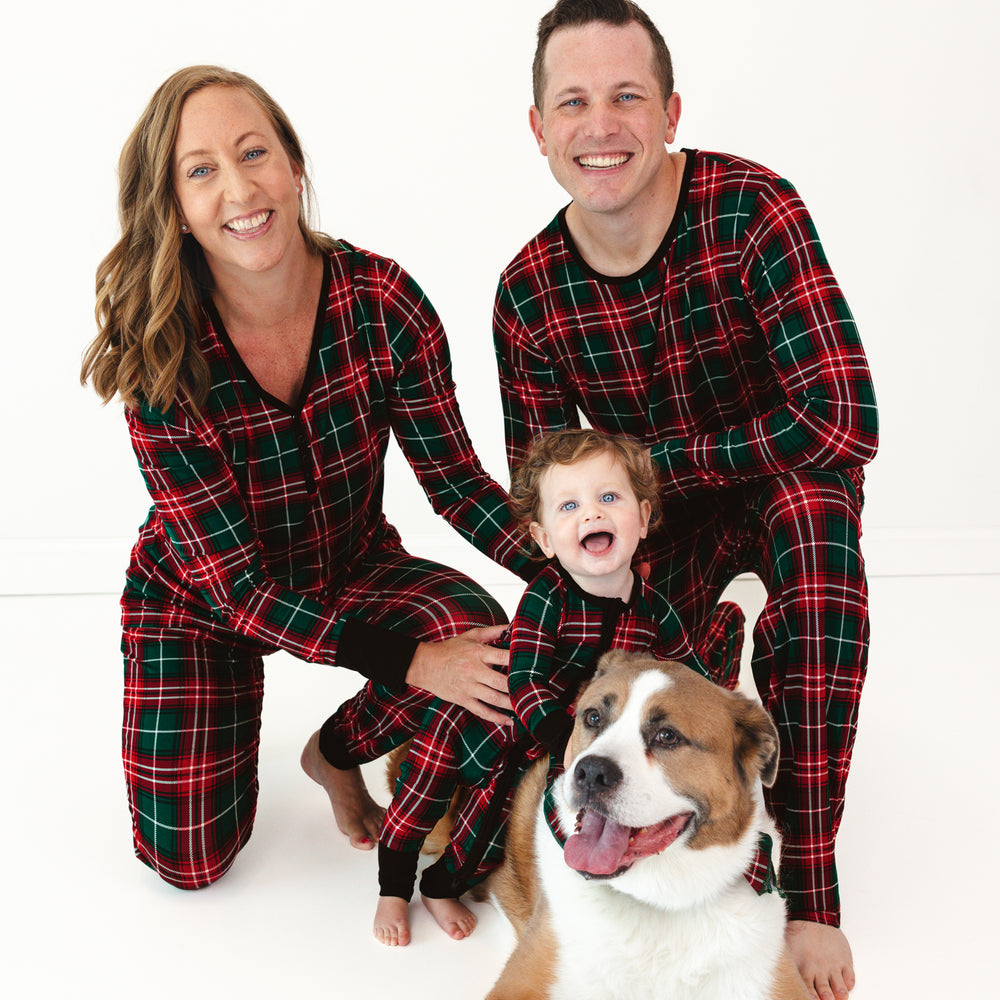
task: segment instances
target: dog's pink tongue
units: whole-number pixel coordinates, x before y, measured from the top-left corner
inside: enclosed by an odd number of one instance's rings
[[[628,847],[630,830],[594,812],[588,811],[583,815],[581,829],[568,838],[564,850],[564,858],[568,866],[575,870],[597,875],[612,874],[620,868],[622,859]]]

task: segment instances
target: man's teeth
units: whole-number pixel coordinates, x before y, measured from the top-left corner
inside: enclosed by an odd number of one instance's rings
[[[607,168],[619,166],[627,161],[629,157],[628,154],[605,154],[601,155],[580,156],[577,161],[584,167],[601,168]]]
[[[270,215],[270,211],[263,211],[247,218],[233,220],[225,225],[235,232],[244,233],[260,228],[268,219]]]

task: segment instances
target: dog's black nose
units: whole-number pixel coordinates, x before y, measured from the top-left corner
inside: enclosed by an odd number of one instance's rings
[[[617,764],[609,758],[597,755],[589,755],[577,761],[574,771],[573,779],[578,791],[589,796],[599,796],[616,788],[623,779],[623,773]]]

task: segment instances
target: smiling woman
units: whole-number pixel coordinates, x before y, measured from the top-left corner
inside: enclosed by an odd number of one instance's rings
[[[120,160],[120,240],[97,269],[97,336],[84,357],[82,374],[106,401],[120,394],[137,458],[153,503],[132,554],[122,601],[126,671],[123,751],[136,854],[166,880],[184,889],[205,886],[226,872],[253,829],[264,655],[280,648],[311,662],[349,666],[371,680],[307,742],[302,766],[329,794],[338,825],[356,847],[371,849],[382,814],[368,795],[357,767],[410,738],[435,695],[497,723],[509,702],[501,666],[508,654],[492,646],[504,612],[476,583],[450,568],[408,554],[382,512],[385,452],[392,431],[433,506],[468,540],[514,572],[530,572],[504,492],[480,467],[457,409],[444,330],[418,286],[396,263],[310,229],[303,196],[308,187],[301,144],[285,114],[253,80],[217,67],[197,66],[178,71],[159,88],[126,144]]]

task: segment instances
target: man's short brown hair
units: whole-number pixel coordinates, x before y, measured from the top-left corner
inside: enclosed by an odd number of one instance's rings
[[[538,520],[540,504],[540,481],[545,472],[555,465],[569,466],[598,454],[608,454],[623,466],[637,500],[650,502],[651,512],[649,528],[656,527],[661,513],[656,467],[647,450],[630,438],[612,435],[591,428],[571,429],[557,431],[541,436],[533,442],[523,461],[515,470],[512,477],[509,507],[520,525],[526,532],[531,522]]]
[[[544,114],[543,101],[545,82],[544,58],[547,45],[552,34],[561,28],[580,27],[597,21],[616,26],[624,26],[633,22],[640,24],[649,35],[653,48],[653,70],[659,81],[664,106],[674,90],[674,82],[671,56],[663,37],[647,14],[631,0],[561,0],[539,21],[536,49],[533,62],[533,97],[535,106]]]

